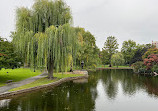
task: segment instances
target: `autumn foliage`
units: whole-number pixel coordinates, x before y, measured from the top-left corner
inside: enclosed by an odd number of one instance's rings
[[[151,69],[154,65],[158,65],[158,54],[152,54],[150,55],[146,58],[144,60],[144,65],[148,68],[146,69]]]
[[[158,48],[150,48],[150,50],[149,48],[147,52],[145,52],[145,53],[142,58],[144,59],[149,57],[147,56],[150,56],[152,54],[158,54]]]

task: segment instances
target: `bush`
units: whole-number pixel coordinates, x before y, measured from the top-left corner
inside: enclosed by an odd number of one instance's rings
[[[152,71],[158,73],[158,65],[154,65],[152,69]]]
[[[140,69],[144,67],[144,63],[142,61],[138,61],[138,62],[132,64],[132,68],[134,69],[134,72],[139,72]]]
[[[153,54],[149,55],[145,60],[144,58],[144,63],[148,70],[149,68],[151,70],[155,64],[157,67],[158,63],[158,54]]]
[[[146,73],[146,69],[144,68],[140,68],[139,71],[139,73]]]

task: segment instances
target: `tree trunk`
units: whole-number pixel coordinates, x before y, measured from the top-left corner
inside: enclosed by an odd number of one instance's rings
[[[48,76],[49,79],[52,79],[53,77],[54,65],[54,61],[53,60],[51,61],[47,64]]]
[[[111,54],[109,60],[110,62],[109,67],[112,67],[111,60],[111,56],[112,56]]]

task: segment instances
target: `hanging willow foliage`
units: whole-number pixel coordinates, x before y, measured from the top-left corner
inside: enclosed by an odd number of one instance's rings
[[[17,9],[17,17],[16,27],[17,31],[30,31],[30,30],[34,32],[34,33],[41,32],[45,32],[46,28],[52,25],[56,26],[61,25],[63,25],[67,23],[71,23],[72,19],[71,12],[70,13],[70,8],[61,0],[53,0],[55,1],[49,0],[36,0],[32,8],[32,10],[30,10],[27,8],[22,7]]]
[[[61,0],[50,1],[48,0],[36,0],[36,1],[31,10],[24,8],[18,8],[17,12],[16,33],[14,33],[13,38],[13,42],[18,50],[25,60],[24,62],[30,65],[30,67],[34,68],[38,68],[42,69],[47,67],[49,73],[49,77],[51,78],[53,73],[53,69],[55,68],[57,72],[60,71],[67,71],[67,67],[70,65],[70,61],[72,61],[72,57],[74,62],[73,64],[75,64],[76,54],[77,50],[77,38],[75,29],[70,25],[71,23],[71,16],[69,7]]]

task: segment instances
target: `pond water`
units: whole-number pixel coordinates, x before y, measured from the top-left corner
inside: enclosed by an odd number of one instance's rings
[[[158,78],[156,77],[145,76],[133,74],[132,70],[99,70],[96,72],[89,72],[89,77],[88,81],[82,81],[82,83],[78,82],[71,82],[63,84],[53,89],[44,90],[31,93],[20,96],[13,98],[2,100],[0,100],[0,111],[150,111],[158,111]]]

